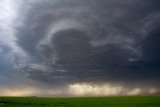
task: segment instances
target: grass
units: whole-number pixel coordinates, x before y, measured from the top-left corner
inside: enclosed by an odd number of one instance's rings
[[[48,98],[30,97],[0,97],[0,107],[160,107],[160,96],[125,96],[123,97],[89,97],[71,98]]]

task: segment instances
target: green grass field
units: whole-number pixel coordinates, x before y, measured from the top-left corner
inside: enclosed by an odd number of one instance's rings
[[[125,97],[95,97],[71,98],[48,98],[30,97],[0,97],[0,107],[160,107],[160,96],[133,96],[131,97],[127,96]]]

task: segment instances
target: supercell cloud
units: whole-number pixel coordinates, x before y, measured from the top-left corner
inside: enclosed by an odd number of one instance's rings
[[[120,0],[100,0],[102,1],[94,0],[43,0],[1,0],[0,3],[0,79],[0,91],[3,92],[0,96],[67,96],[118,95],[139,95],[160,94],[160,10],[160,4],[159,0]]]

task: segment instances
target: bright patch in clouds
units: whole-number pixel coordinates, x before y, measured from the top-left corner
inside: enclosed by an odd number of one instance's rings
[[[17,88],[19,89],[15,88],[1,88],[0,91],[1,92],[0,96],[26,96],[31,95],[36,91],[34,89],[30,88]]]
[[[69,89],[72,94],[78,96],[93,95],[103,95],[101,96],[108,95],[115,95],[119,94],[122,90],[123,88],[120,86],[103,85],[102,86],[100,85],[95,85],[89,84],[83,83],[85,84],[74,84],[69,86]]]
[[[124,86],[116,85],[106,84],[102,85],[94,84],[88,84],[84,83],[82,84],[76,83],[78,84],[69,85],[69,90],[72,95],[77,96],[87,96],[85,95],[94,96],[108,96],[123,95],[139,95],[145,93],[155,94],[157,91],[157,89],[153,88],[143,89],[145,88],[133,88],[133,89],[122,87]]]

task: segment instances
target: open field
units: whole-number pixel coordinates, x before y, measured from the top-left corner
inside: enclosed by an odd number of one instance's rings
[[[71,98],[48,98],[30,97],[0,97],[0,107],[160,107],[160,96],[132,96],[132,97],[127,96],[125,97],[89,97]]]

